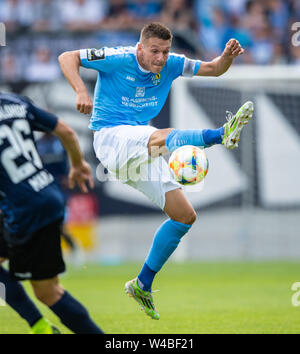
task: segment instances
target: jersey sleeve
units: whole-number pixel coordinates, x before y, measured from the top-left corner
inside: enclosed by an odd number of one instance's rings
[[[173,77],[175,79],[180,76],[191,77],[197,74],[201,64],[201,61],[188,58],[184,55],[170,54],[169,60],[170,68],[170,73]]]
[[[80,55],[81,65],[86,68],[89,68],[108,73],[118,68],[122,64],[124,57],[125,52],[120,48],[109,48],[103,47],[105,48],[97,49],[94,48],[90,49],[80,49]]]
[[[58,119],[55,115],[40,108],[33,104],[33,103],[29,102],[28,105],[29,105],[28,110],[30,114],[30,122],[33,129],[33,130],[37,131],[48,132],[52,132],[55,128],[57,124],[58,120]]]

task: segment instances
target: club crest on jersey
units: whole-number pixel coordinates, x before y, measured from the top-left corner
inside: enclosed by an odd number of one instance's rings
[[[89,61],[100,60],[105,58],[105,53],[104,49],[98,49],[92,48],[94,49],[87,49],[87,60]]]
[[[153,85],[154,85],[156,86],[160,84],[161,80],[161,74],[159,73],[155,74],[152,76],[152,81]]]
[[[145,95],[145,87],[136,87],[136,92],[135,97],[144,97]]]

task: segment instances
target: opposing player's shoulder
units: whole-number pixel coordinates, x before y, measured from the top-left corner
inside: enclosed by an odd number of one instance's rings
[[[13,93],[0,93],[0,122],[2,119],[17,118],[28,118],[31,114],[32,103],[30,99],[29,98],[25,96],[21,96]]]
[[[32,102],[28,97],[20,95],[13,93],[0,93],[0,99],[1,101],[5,101],[9,103],[22,105],[27,104],[31,104]]]

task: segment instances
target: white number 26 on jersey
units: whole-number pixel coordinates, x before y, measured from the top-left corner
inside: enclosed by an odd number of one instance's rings
[[[43,167],[41,160],[37,152],[33,142],[31,138],[24,139],[21,133],[30,134],[30,125],[25,119],[19,119],[14,121],[11,128],[7,125],[0,126],[0,144],[1,146],[6,138],[10,144],[10,146],[3,150],[1,156],[1,162],[12,182],[16,184],[26,179],[37,171],[36,167],[41,168]],[[19,167],[16,163],[16,159],[21,156],[23,156],[28,160]]]

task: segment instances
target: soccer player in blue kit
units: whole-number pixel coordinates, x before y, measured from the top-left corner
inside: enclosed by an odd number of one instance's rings
[[[57,315],[63,324],[75,333],[87,333],[103,334],[102,330],[93,322],[84,306],[80,303],[60,285],[58,274],[65,271],[60,242],[61,226],[64,214],[64,203],[62,195],[54,180],[53,175],[44,168],[34,142],[33,131],[51,132],[57,136],[67,150],[71,165],[69,176],[69,183],[71,188],[77,184],[83,192],[88,192],[87,183],[93,188],[93,181],[89,166],[83,157],[75,132],[67,125],[52,114],[41,109],[35,105],[27,98],[13,94],[0,93],[0,208],[4,217],[4,228],[0,224],[0,281],[5,286],[7,294],[6,300],[8,304],[24,318],[32,328],[32,333],[53,333],[51,328],[45,321],[36,307],[27,296],[18,280],[29,280],[37,298]],[[9,273],[1,267],[1,263],[9,258]]]
[[[76,93],[76,107],[82,114],[92,114],[89,127],[94,133],[94,148],[96,155],[112,176],[140,191],[165,212],[169,217],[156,231],[150,251],[138,276],[125,284],[125,291],[136,300],[147,315],[154,319],[159,319],[160,315],[155,308],[151,291],[154,277],[175,250],[181,239],[190,229],[196,218],[196,213],[184,194],[179,184],[174,181],[170,175],[167,163],[161,155],[165,152],[171,152],[184,145],[207,147],[217,144],[222,144],[229,149],[237,148],[242,128],[253,116],[253,102],[247,102],[221,128],[212,130],[208,129],[198,130],[157,129],[148,125],[149,121],[157,116],[164,104],[173,81],[180,76],[219,76],[227,71],[235,58],[244,52],[237,40],[232,39],[227,43],[222,55],[209,62],[189,59],[183,55],[170,53],[172,35],[169,29],[160,23],[150,23],[142,29],[139,43],[134,47],[125,47],[77,50],[63,53],[59,56],[59,63],[66,78]],[[92,103],[84,83],[79,74],[79,66],[97,70],[98,78],[94,93],[94,102]],[[131,172],[140,170],[138,178]],[[151,169],[151,178],[146,177]]]

